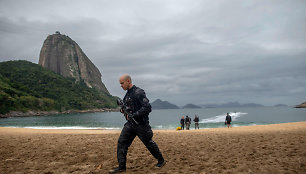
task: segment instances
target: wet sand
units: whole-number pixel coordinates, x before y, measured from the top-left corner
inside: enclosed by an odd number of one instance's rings
[[[154,135],[153,140],[157,143],[168,163],[162,168],[157,170],[154,166],[157,162],[137,137],[129,149],[127,160],[127,173],[220,173],[306,173],[306,122],[292,123],[242,127],[193,130],[186,131],[166,130],[154,130]],[[121,130],[44,130],[17,128],[0,128],[0,173],[6,174],[11,173],[55,173],[108,173],[109,170],[117,166],[116,154],[117,140]]]

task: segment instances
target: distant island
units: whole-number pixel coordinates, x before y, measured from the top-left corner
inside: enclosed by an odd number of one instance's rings
[[[226,107],[224,108],[229,107],[264,107],[264,105],[254,103],[240,104],[240,103],[236,101],[237,102],[230,102],[222,104],[204,104],[200,105],[201,107],[206,108],[222,108]]]
[[[255,103],[251,103],[241,104],[239,102],[235,101],[236,102],[231,102],[220,104],[213,103],[209,104],[202,104],[198,105],[194,104],[187,104],[181,107],[178,106],[167,101],[163,101],[160,99],[158,99],[151,103],[153,109],[185,109],[206,108],[221,108],[246,107],[266,107],[263,105]],[[288,107],[288,105],[282,104],[277,104],[272,107]],[[297,108],[301,107],[302,109],[303,105],[303,104],[296,106]],[[305,101],[304,105],[306,105],[305,103],[306,103]]]
[[[197,109],[202,107],[192,104],[187,104],[183,106],[182,109]]]
[[[159,99],[155,100],[152,104],[151,102],[152,109],[179,109],[179,107],[175,105],[170,103],[167,101],[163,101]]]
[[[282,104],[276,104],[278,105],[274,105],[274,107],[288,107],[288,105]]]

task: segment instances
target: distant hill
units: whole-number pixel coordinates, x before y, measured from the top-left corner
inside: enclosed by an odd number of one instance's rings
[[[288,107],[288,105],[282,104],[276,104],[278,105],[274,105],[274,107]]]
[[[253,103],[250,103],[246,104],[242,104],[241,107],[264,107],[264,105]]]
[[[222,104],[219,106],[224,107],[241,107],[241,104],[238,102],[230,102],[228,103]]]
[[[203,108],[217,108],[221,106],[218,104],[201,104],[203,105],[198,105],[201,106]]]
[[[187,104],[181,108],[186,109],[191,109],[200,108],[202,107],[192,104]]]
[[[167,101],[163,101],[159,99],[156,100],[152,103],[151,104],[152,108],[155,109],[179,109],[179,107],[175,105],[170,103]]]
[[[74,110],[81,110],[103,108],[116,108],[116,98],[105,92],[98,91],[94,88],[89,88],[84,81],[75,82],[75,79],[70,78],[66,78],[52,71],[46,69],[37,64],[26,61],[10,61],[6,62],[0,62],[0,114],[4,114],[13,111],[48,111],[55,110],[59,111]]]
[[[227,102],[229,103],[219,104],[204,104],[200,105],[201,107],[206,108],[217,108],[232,107],[264,107],[264,105],[253,103],[241,104],[238,102]]]

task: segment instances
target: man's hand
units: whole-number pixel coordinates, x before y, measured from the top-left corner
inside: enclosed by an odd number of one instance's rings
[[[126,117],[128,121],[129,120],[132,120],[134,116],[132,113],[127,113]]]

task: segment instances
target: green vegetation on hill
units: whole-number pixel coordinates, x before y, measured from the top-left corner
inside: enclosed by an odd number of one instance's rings
[[[66,78],[44,68],[37,64],[26,61],[19,60],[19,61],[0,62],[0,114],[4,114],[10,111],[21,111],[25,112],[30,110],[39,111],[47,111],[56,110],[60,111],[71,110],[81,110],[103,108],[113,108],[117,107],[116,102],[116,98],[108,94],[87,87],[84,82],[76,83],[74,79]]]

